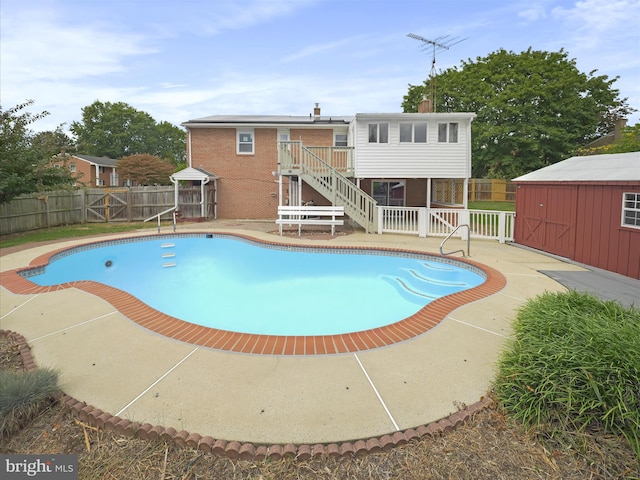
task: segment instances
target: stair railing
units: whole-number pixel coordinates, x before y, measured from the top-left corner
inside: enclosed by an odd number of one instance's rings
[[[377,216],[375,210],[377,203],[374,199],[334,168],[306,147],[302,146],[301,151],[300,167],[306,182],[326,195],[329,200],[335,205],[343,205],[346,213],[369,233],[376,232]]]
[[[450,232],[447,236],[441,243],[439,248],[442,256],[450,255],[456,253],[462,253],[463,257],[470,256],[470,226],[467,224],[459,224],[454,230]],[[467,254],[466,256],[463,249],[462,249],[444,253],[443,247],[447,240],[450,238],[462,227],[467,227]]]
[[[143,222],[147,222],[157,217],[157,225],[158,233],[160,233],[160,217],[165,214],[171,212],[173,212],[172,216],[173,220],[173,228],[174,234],[176,231],[176,214],[177,206],[174,206],[149,218],[144,220]]]

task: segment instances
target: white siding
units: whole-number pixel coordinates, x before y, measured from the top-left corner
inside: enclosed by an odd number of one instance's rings
[[[433,113],[429,114],[357,114],[353,124],[355,152],[355,175],[359,178],[468,178],[471,174],[470,124],[475,115],[471,113]],[[399,143],[399,123],[427,122],[427,143]],[[368,124],[389,122],[389,144],[368,143]],[[458,143],[438,143],[438,123],[453,123],[459,123]]]

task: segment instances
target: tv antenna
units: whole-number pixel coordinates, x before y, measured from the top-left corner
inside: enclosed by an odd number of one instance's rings
[[[467,39],[467,38],[460,39],[457,37],[452,37],[449,35],[439,37],[433,40],[427,39],[421,36],[411,33],[410,32],[407,36],[423,43],[424,49],[431,48],[432,50],[432,61],[430,73],[430,96],[432,104],[432,108],[433,112],[436,112],[436,70],[435,66],[436,62],[436,53],[443,50],[447,50],[452,46],[457,44]]]

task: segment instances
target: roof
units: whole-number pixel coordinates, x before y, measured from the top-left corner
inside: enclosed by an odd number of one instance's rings
[[[586,156],[576,156],[513,179],[513,182],[559,182],[582,181],[640,181],[640,152],[632,152],[616,154],[606,154]]]
[[[189,167],[174,173],[170,176],[175,180],[199,180],[201,181],[207,179],[218,179],[218,177],[212,174],[201,168],[196,168]]]
[[[336,116],[322,116],[316,117],[310,114],[309,116],[262,115],[215,115],[192,120],[182,123],[183,126],[192,126],[216,124],[258,124],[281,125],[291,125],[338,124],[347,124],[351,121],[352,117]]]
[[[192,120],[182,123],[182,126],[191,127],[217,125],[236,125],[240,124],[249,125],[327,125],[331,124],[338,125],[347,125],[352,122],[355,118],[372,119],[389,118],[387,119],[400,118],[414,119],[432,118],[471,119],[475,117],[475,113],[461,112],[449,113],[451,112],[425,113],[359,113],[354,116],[315,116],[253,115],[215,115]]]
[[[472,112],[435,112],[421,113],[413,112],[409,113],[397,112],[395,113],[357,113],[355,117],[358,119],[396,119],[403,120],[401,119],[416,120],[432,119],[441,120],[450,120],[472,119],[476,117],[476,114]]]
[[[72,156],[96,165],[100,166],[109,167],[115,167],[118,160],[107,157],[98,157],[86,155],[75,154]]]

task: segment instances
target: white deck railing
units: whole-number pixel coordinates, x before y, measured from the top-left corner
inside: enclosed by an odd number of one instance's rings
[[[446,237],[459,225],[468,223],[471,238],[496,239],[501,243],[514,240],[514,224],[515,212],[479,210],[451,209],[418,207],[402,207],[378,206],[378,234],[391,233],[416,234],[421,237],[434,236]],[[461,233],[461,238],[466,240],[467,230],[463,229]]]

